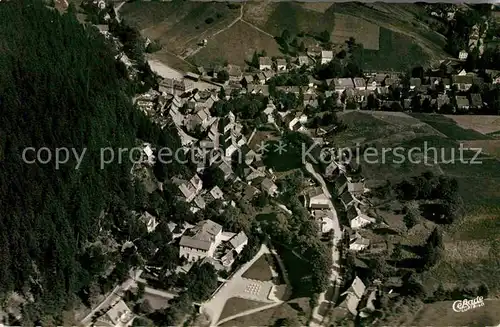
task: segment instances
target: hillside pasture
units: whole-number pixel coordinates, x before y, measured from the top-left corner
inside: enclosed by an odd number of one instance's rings
[[[492,134],[500,131],[500,117],[492,115],[445,115],[446,118],[453,120],[456,124],[465,129],[471,129],[483,134]]]
[[[245,60],[249,60],[255,51],[259,52],[263,50],[270,56],[280,56],[281,54],[279,47],[275,40],[271,37],[253,28],[244,22],[239,21],[228,29],[220,33],[210,40],[206,46],[188,60],[198,65],[206,66],[222,58],[232,64],[241,65],[245,65]]]
[[[474,129],[469,128],[465,128],[457,124],[455,120],[447,116],[435,114],[422,114],[416,113],[411,115],[419,119],[445,135],[450,138],[458,141],[465,140],[490,140],[491,137],[481,133]]]
[[[379,50],[379,39],[380,27],[377,25],[351,15],[335,13],[335,25],[331,35],[331,41],[334,43],[338,43],[342,44],[351,37],[355,38],[356,42],[363,44],[364,49],[371,50]]]
[[[121,10],[122,17],[127,21],[138,27],[143,35],[153,40],[158,39],[169,51],[179,55],[183,54],[190,49],[196,48],[198,42],[219,30],[227,26],[239,16],[240,9],[230,9],[226,3],[218,2],[195,2],[187,1],[179,2],[175,1],[165,2],[149,2],[137,1],[125,4]],[[213,20],[208,24],[207,20]]]

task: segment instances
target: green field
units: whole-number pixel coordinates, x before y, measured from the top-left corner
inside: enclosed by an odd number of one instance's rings
[[[426,13],[422,6],[415,4],[377,3],[367,4],[352,2],[335,3],[335,11],[340,13],[349,14],[359,17],[378,24],[382,27],[407,35],[411,41],[426,48],[426,52],[433,57],[442,57],[447,56],[443,49],[446,43],[446,39],[423,22],[422,19],[433,20],[433,18]]]
[[[280,35],[283,30],[287,30],[294,35],[301,32],[310,33],[319,33],[325,30],[332,31],[335,23],[334,19],[333,10],[328,10],[324,13],[315,12],[310,10],[304,9],[300,3],[292,2],[278,2],[271,5],[273,9],[271,14],[268,18],[266,23],[260,26],[264,30],[274,35]]]
[[[380,28],[379,41],[379,50],[370,50],[364,49],[356,51],[354,55],[358,63],[362,69],[369,70],[384,70],[407,71],[418,65],[425,65],[431,58],[414,39],[402,34],[390,30],[386,28]]]
[[[292,292],[291,299],[311,296],[311,270],[310,263],[303,260],[296,256],[293,252],[286,248],[278,246],[276,246],[278,251],[279,255],[283,262],[292,288]]]
[[[449,118],[445,117],[441,115],[417,114],[412,114],[412,116],[424,122],[432,127],[441,133],[452,139],[457,140],[489,140],[493,138],[483,134],[471,129],[465,129],[456,124],[456,122]]]

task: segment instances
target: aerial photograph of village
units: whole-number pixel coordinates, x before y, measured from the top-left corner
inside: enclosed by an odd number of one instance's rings
[[[126,0],[0,0],[0,239],[0,326],[162,327],[173,326],[227,327],[448,326],[500,327],[500,3],[435,3],[250,1]]]

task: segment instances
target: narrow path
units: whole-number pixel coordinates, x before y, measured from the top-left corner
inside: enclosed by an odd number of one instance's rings
[[[245,311],[234,315],[223,319],[218,322],[217,325],[218,326],[224,323],[235,319],[241,317],[255,313],[269,309],[282,304],[281,302],[276,302],[278,303],[273,303],[257,308]]]
[[[271,34],[263,30],[251,23],[246,21],[242,18],[241,21],[245,23],[258,31],[272,38],[273,38],[275,37]]]
[[[207,38],[207,40],[214,38],[214,37],[230,28],[239,21],[242,20],[243,15],[244,3],[242,3],[240,9],[240,15],[228,25],[225,27],[216,32]],[[203,46],[198,46],[198,48],[193,51],[182,57],[181,57],[183,60],[194,55],[200,51],[205,47]],[[203,35],[203,34],[204,33],[200,34]]]

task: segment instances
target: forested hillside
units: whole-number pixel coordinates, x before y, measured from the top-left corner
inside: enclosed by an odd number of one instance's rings
[[[130,83],[117,65],[111,47],[97,31],[83,28],[71,13],[62,15],[45,7],[42,3],[9,1],[0,4],[0,240],[0,301],[14,290],[23,295],[33,294],[34,302],[24,308],[23,320],[37,322],[48,317],[56,323],[62,324],[61,311],[69,309],[88,286],[108,265],[110,258],[90,259],[82,246],[95,240],[99,233],[98,217],[102,210],[107,210],[118,223],[126,221],[124,215],[130,209],[140,209],[144,204],[144,190],[130,178],[130,162],[110,164],[103,169],[99,168],[99,147],[134,147],[136,137],[166,146],[178,146],[178,140],[173,133],[164,132],[150,123],[139,111],[134,109],[128,94]],[[84,147],[88,149],[80,169],[76,170],[74,159],[57,170],[53,162],[44,165],[23,163],[22,152],[25,147],[74,148],[80,153]],[[111,278],[121,279],[127,271],[127,260],[119,257],[113,260],[118,263]],[[164,175],[178,171],[174,165]]]

